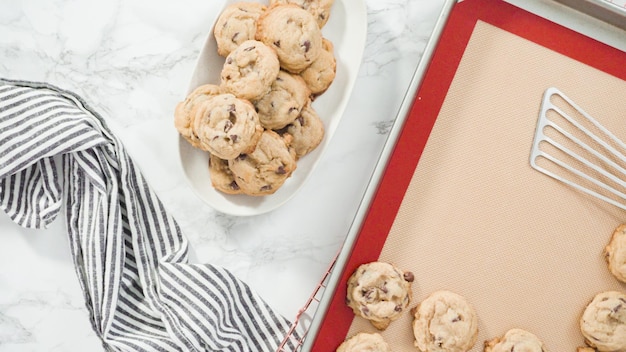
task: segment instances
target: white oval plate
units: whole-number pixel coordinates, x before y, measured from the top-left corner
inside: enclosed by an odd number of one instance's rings
[[[208,170],[208,153],[193,147],[181,137],[179,137],[179,154],[184,172],[191,186],[201,199],[220,212],[240,216],[258,215],[275,209],[285,203],[300,189],[311,174],[328,144],[343,114],[354,85],[362,59],[367,29],[367,12],[365,0],[335,0],[329,20],[322,30],[323,36],[332,41],[337,62],[337,72],[336,77],[330,88],[313,102],[313,106],[324,122],[325,136],[321,143],[315,150],[298,160],[297,168],[289,179],[274,194],[265,196],[231,195],[223,194],[212,187]],[[211,31],[208,36],[199,57],[189,86],[188,93],[198,86],[204,84],[219,84],[219,77],[224,61],[217,53],[216,41]],[[226,0],[225,6],[240,0]]]

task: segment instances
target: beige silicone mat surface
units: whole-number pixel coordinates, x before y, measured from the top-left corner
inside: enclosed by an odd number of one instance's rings
[[[379,259],[391,262],[415,274],[412,307],[435,290],[446,289],[462,295],[475,307],[479,320],[479,337],[472,351],[482,351],[484,341],[500,335],[516,326],[530,331],[541,337],[549,351],[572,351],[585,343],[577,325],[583,309],[596,293],[606,290],[626,290],[626,285],[620,283],[609,274],[602,253],[615,227],[626,219],[626,212],[582,194],[532,169],[529,164],[529,154],[543,93],[549,86],[557,87],[618,136],[625,140],[626,82],[481,21],[476,26]],[[382,333],[394,352],[414,351],[410,314],[405,314]],[[348,337],[360,331],[376,331],[366,320],[354,318]]]

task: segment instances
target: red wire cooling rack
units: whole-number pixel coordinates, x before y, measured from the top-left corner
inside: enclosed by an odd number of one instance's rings
[[[331,273],[339,254],[339,251],[334,257],[319,283],[302,308],[298,312],[287,333],[281,344],[279,346],[277,352],[291,352],[298,351],[301,349],[310,327],[311,320],[320,303],[322,295],[327,286],[330,273]],[[296,344],[292,350],[287,349],[288,343],[291,340],[296,342]],[[295,332],[300,327],[301,331]]]

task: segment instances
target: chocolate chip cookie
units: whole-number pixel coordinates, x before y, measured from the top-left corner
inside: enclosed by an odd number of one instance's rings
[[[296,168],[296,163],[295,152],[289,146],[290,138],[289,134],[283,137],[271,130],[264,130],[253,152],[241,154],[233,160],[229,160],[229,166],[235,177],[236,182],[245,194],[256,196],[274,194],[282,185],[291,175]]]
[[[253,151],[263,131],[254,107],[249,101],[238,98],[231,94],[224,93],[214,96],[202,102],[197,106],[193,126],[193,132],[198,137],[199,147],[222,159],[232,159],[243,153],[247,153]]]
[[[607,352],[621,352],[626,351],[626,294],[618,291],[607,291],[598,293],[586,307],[580,319],[580,328],[587,344],[598,351]]]
[[[314,62],[320,54],[322,50],[322,33],[315,19],[309,12],[296,5],[289,4],[271,6],[258,18],[257,25],[256,39],[261,41],[275,50],[282,68],[293,73],[299,73]]]
[[[217,50],[218,54],[225,57],[242,43],[247,40],[251,40],[255,39],[256,29],[256,23],[259,17],[267,8],[265,5],[255,2],[238,2],[227,6],[219,16],[214,28],[214,34],[217,44]]]
[[[380,334],[376,333],[369,333],[361,332],[347,339],[337,348],[336,352],[392,352],[389,346]]]
[[[512,351],[527,352],[548,352],[541,340],[535,335],[522,329],[515,328],[507,331],[504,336],[485,341],[484,352],[508,352]]]
[[[334,48],[332,42],[324,37],[322,43],[322,49],[323,49],[317,59],[308,67],[301,72],[300,75],[304,80],[313,95],[319,95],[325,92],[330,87],[336,76],[336,59],[334,55]]]
[[[260,41],[252,40],[247,40],[242,43],[226,57],[220,76],[221,86],[224,91],[233,94],[239,98],[253,101],[258,99],[269,92],[271,85],[276,79],[280,69],[280,65],[275,51]]]
[[[193,147],[199,148],[200,144],[197,137],[193,132],[193,118],[195,115],[195,109],[198,104],[216,95],[220,94],[221,91],[219,86],[210,84],[206,84],[198,87],[188,94],[185,99],[177,104],[174,113],[174,123],[176,128],[182,137],[190,143]]]
[[[228,160],[221,159],[210,153],[209,160],[209,173],[212,185],[217,190],[227,194],[241,194],[242,190],[237,183],[233,174],[228,165]]]
[[[367,319],[376,329],[385,330],[391,322],[399,318],[409,305],[411,300],[411,283],[414,279],[413,274],[409,272],[404,272],[392,264],[384,262],[370,262],[358,267],[348,280],[346,302],[356,315]]]
[[[293,122],[282,129],[280,133],[289,133],[293,138],[291,145],[295,151],[297,158],[300,158],[317,148],[323,139],[325,131],[323,122],[315,110],[310,102],[305,105],[300,114]]]
[[[334,0],[270,0],[270,5],[279,4],[294,4],[299,6],[308,11],[315,18],[317,23],[320,28],[324,27],[330,17],[331,10]]]
[[[619,281],[626,283],[626,224],[622,224],[615,229],[608,244],[604,250],[605,257],[610,271]]]
[[[478,335],[478,320],[474,309],[464,297],[449,291],[444,290],[435,292],[418,304],[414,311],[413,330],[415,341],[415,346],[422,352],[444,351],[449,352],[466,352],[474,346]]]
[[[281,70],[276,79],[272,84],[269,92],[254,103],[258,113],[262,126],[268,129],[279,129],[294,121],[299,116],[302,109],[309,100],[310,92],[306,85],[301,77]]]

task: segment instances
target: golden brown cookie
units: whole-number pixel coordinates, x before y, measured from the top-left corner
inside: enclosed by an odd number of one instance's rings
[[[312,151],[320,144],[323,139],[325,131],[323,122],[309,101],[305,106],[298,117],[290,124],[280,131],[284,133],[289,133],[293,138],[291,145],[295,151],[297,158],[300,158]]]
[[[245,194],[256,196],[272,194],[277,191],[290,176],[296,168],[295,152],[289,146],[290,138],[289,134],[283,137],[273,131],[265,129],[253,152],[239,155],[237,158],[229,161],[229,166],[235,177],[236,182]]]
[[[195,109],[198,104],[216,95],[220,94],[221,91],[219,86],[210,84],[206,84],[198,87],[188,94],[186,98],[177,104],[174,114],[174,123],[176,128],[182,137],[190,143],[193,147],[199,148],[200,146],[197,136],[193,133],[193,118],[195,115]]]
[[[512,351],[525,352],[548,352],[541,340],[535,335],[522,329],[515,328],[507,331],[502,337],[498,337],[488,341],[485,341],[484,348],[484,352],[508,352]]]
[[[605,352],[621,352],[626,351],[626,294],[618,291],[607,291],[598,293],[586,307],[580,319],[580,328],[587,344],[598,351]]]
[[[336,352],[392,352],[389,346],[380,334],[376,333],[369,333],[361,332],[347,339],[337,348]]]
[[[296,5],[275,5],[267,9],[259,18],[257,25],[256,39],[261,41],[275,50],[282,68],[293,73],[299,73],[314,62],[322,51],[322,35],[320,29],[312,15],[307,11]]]
[[[294,4],[299,6],[308,11],[315,18],[317,23],[320,28],[324,27],[330,17],[332,6],[335,0],[270,0],[270,5],[281,4]]]
[[[332,42],[324,37],[322,43],[322,49],[323,49],[317,59],[308,67],[301,72],[300,75],[304,80],[313,95],[319,95],[325,92],[333,82],[336,76],[336,59],[334,55],[334,48]]]
[[[422,352],[444,351],[455,352],[466,352],[474,346],[478,335],[478,319],[473,307],[467,301],[464,297],[449,291],[443,290],[435,292],[418,304],[414,311],[413,330],[415,341],[415,346]]]
[[[237,2],[226,7],[219,16],[214,28],[214,34],[216,41],[218,54],[225,57],[238,47],[242,43],[247,40],[251,40],[255,39],[256,29],[256,23],[259,17],[267,8],[265,5],[255,2]]]
[[[399,318],[411,302],[411,283],[414,279],[413,274],[409,272],[403,272],[392,264],[384,262],[370,262],[359,266],[348,280],[347,289],[346,303],[353,311],[355,315],[360,316],[370,321],[373,326],[380,330],[386,329],[391,322]]]
[[[605,256],[610,272],[620,281],[626,283],[626,224],[622,224],[615,229],[609,242],[604,251]]]
[[[242,190],[237,183],[233,174],[228,165],[228,160],[221,159],[210,153],[209,160],[209,173],[212,185],[216,189],[227,194],[241,194]]]
[[[258,99],[268,93],[272,84],[276,79],[280,69],[280,65],[278,59],[274,50],[261,42],[254,40],[248,40],[241,44],[226,57],[225,62],[220,75],[221,86],[224,91],[233,94],[239,98],[253,101]]]
[[[276,79],[272,84],[269,92],[254,103],[262,126],[268,129],[279,129],[294,121],[299,116],[302,109],[309,100],[310,92],[302,78],[296,75],[281,70]]]
[[[231,94],[220,94],[198,104],[194,119],[193,132],[198,137],[199,147],[222,159],[232,159],[243,153],[247,153],[253,151],[263,131],[254,107],[249,101],[237,98]]]

